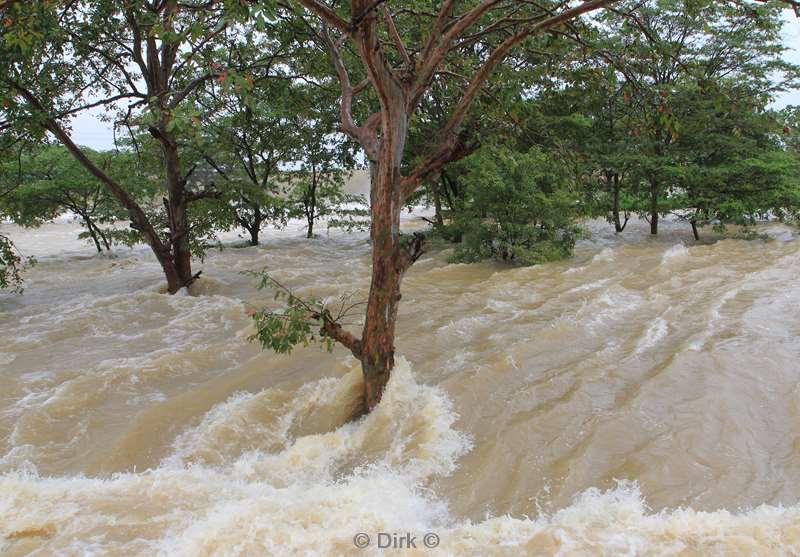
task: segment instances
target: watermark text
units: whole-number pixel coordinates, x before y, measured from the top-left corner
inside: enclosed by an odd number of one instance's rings
[[[432,549],[438,547],[440,542],[440,538],[436,533],[430,532],[421,535],[417,535],[410,532],[379,532],[371,534],[360,532],[353,537],[353,543],[357,548],[364,549],[371,547],[381,549],[410,549],[425,548]]]

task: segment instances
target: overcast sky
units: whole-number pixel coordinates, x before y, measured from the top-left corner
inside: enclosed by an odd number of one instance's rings
[[[73,120],[73,139],[77,144],[100,150],[113,148],[113,135],[111,126],[107,123],[101,121],[97,118],[98,112],[85,112]],[[800,20],[787,11],[786,22],[783,32],[785,42],[790,48],[785,57],[789,61],[800,65]],[[778,108],[793,104],[800,105],[800,91],[795,90],[782,94],[774,104]]]

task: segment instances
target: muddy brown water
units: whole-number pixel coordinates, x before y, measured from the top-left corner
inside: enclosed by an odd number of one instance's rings
[[[25,253],[40,259],[28,274],[25,295],[0,294],[0,553],[7,555],[385,555],[376,545],[378,532],[417,533],[416,548],[393,553],[428,555],[800,555],[800,244],[791,228],[774,223],[759,228],[770,240],[711,239],[695,243],[686,225],[668,222],[661,237],[649,238],[645,223],[635,223],[620,237],[597,221],[569,261],[522,269],[492,264],[448,264],[446,246],[435,246],[405,277],[396,351],[402,357],[380,409],[359,423],[343,423],[359,389],[359,369],[344,349],[299,348],[287,356],[263,352],[247,339],[253,331],[245,310],[271,301],[242,271],[265,268],[300,294],[324,298],[347,292],[364,298],[368,281],[368,247],[363,234],[334,234],[306,241],[298,225],[264,234],[265,246],[210,252],[194,296],[162,295],[158,266],[145,248],[118,249],[113,256],[95,256],[89,246],[76,240],[77,226],[62,222],[31,231],[1,225]],[[365,550],[354,547],[353,535],[368,532],[372,545]],[[440,536],[435,550],[419,543],[427,531]],[[421,227],[421,221],[406,215],[406,229]]]

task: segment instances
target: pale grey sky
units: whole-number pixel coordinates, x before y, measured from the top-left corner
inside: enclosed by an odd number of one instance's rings
[[[790,47],[784,58],[788,61],[796,64],[800,64],[800,18],[796,17],[788,10],[785,16],[786,22],[784,25],[783,33],[784,43]],[[781,95],[775,102],[775,106],[780,108],[789,105],[800,105],[800,91],[796,90],[792,90]]]
[[[88,111],[74,119],[72,137],[77,144],[100,150],[113,148],[113,132],[109,124],[98,119],[99,111]],[[786,22],[783,32],[785,43],[790,46],[790,50],[786,53],[785,59],[800,65],[800,20],[787,10],[786,17]],[[775,106],[779,108],[793,104],[800,105],[800,90],[794,90],[783,94],[776,100]]]

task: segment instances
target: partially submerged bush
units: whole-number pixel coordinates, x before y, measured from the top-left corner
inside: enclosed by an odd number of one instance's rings
[[[464,162],[467,168],[464,179],[467,189],[465,209],[452,220],[449,233],[463,238],[452,259],[458,262],[472,262],[484,259],[494,259],[526,265],[531,265],[564,258],[571,255],[580,230],[574,223],[578,207],[578,199],[566,175],[556,162],[537,149],[522,153],[503,148],[485,149]]]
[[[0,234],[0,290],[7,289],[16,293],[21,293],[23,289],[23,280],[21,274],[26,265],[31,265],[35,263],[33,258],[24,259],[10,239]]]

